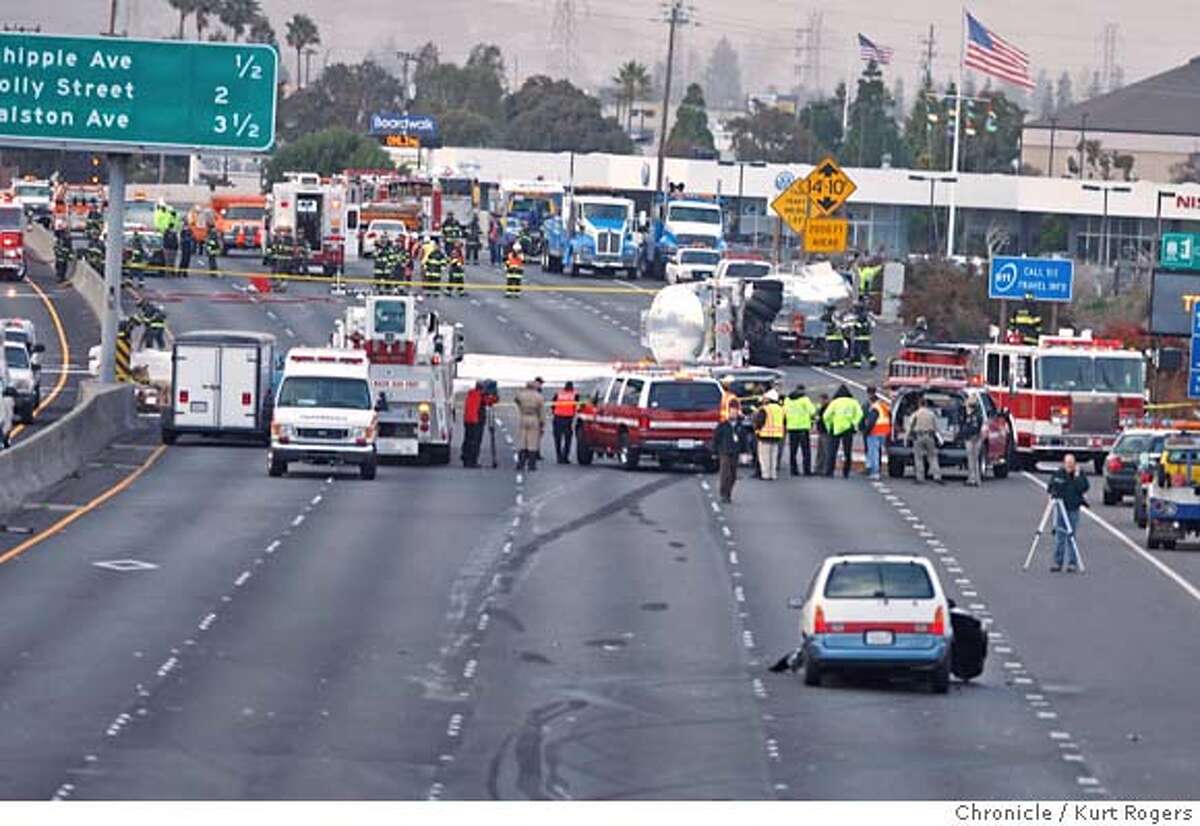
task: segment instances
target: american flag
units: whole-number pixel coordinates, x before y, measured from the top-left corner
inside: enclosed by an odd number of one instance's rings
[[[1030,72],[1030,60],[1027,54],[1013,46],[985,27],[967,12],[967,40],[963,63],[965,67],[973,68],[993,77],[1030,90],[1036,87]]]
[[[893,49],[883,46],[879,46],[863,35],[859,32],[858,39],[860,54],[860,58],[865,61],[870,61],[872,60],[881,65],[885,65],[889,64],[894,53]]]

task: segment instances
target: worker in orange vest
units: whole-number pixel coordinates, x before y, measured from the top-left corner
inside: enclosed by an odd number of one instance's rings
[[[555,394],[552,404],[553,422],[553,436],[557,457],[558,464],[570,464],[569,456],[571,448],[575,418],[578,404],[577,395],[572,382],[568,380],[561,391]]]
[[[741,405],[738,396],[731,390],[732,384],[732,378],[725,378],[722,382],[722,395],[720,405],[719,421],[733,420],[735,423],[741,412]]]
[[[890,405],[878,393],[874,386],[868,388],[866,410],[863,422],[863,430],[866,449],[866,467],[868,476],[874,480],[880,479],[881,459],[883,448],[891,432],[891,414]]]

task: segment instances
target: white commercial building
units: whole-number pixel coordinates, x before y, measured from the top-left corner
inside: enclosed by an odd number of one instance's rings
[[[1013,254],[1057,252],[1094,262],[1104,260],[1105,204],[1107,200],[1108,261],[1125,260],[1145,267],[1151,259],[1160,213],[1164,231],[1200,231],[1200,184],[1171,185],[1142,181],[1125,182],[987,174],[959,173],[954,184],[941,181],[947,172],[849,167],[845,171],[858,187],[843,212],[851,221],[851,247],[892,257],[927,249],[933,236],[944,249],[947,206],[957,198],[959,231],[956,249],[965,254],[985,255],[989,239],[995,251]],[[575,186],[611,189],[632,195],[647,210],[656,178],[655,158],[600,154],[543,153],[471,148],[433,149],[432,168],[464,169],[484,183],[513,178],[568,181],[573,167]],[[664,177],[671,182],[683,182],[689,192],[721,197],[734,213],[741,187],[743,231],[756,223],[751,216],[765,214],[769,202],[794,178],[807,175],[813,167],[807,164],[721,165],[716,162],[667,158]],[[937,234],[929,233],[932,177],[932,198]],[[761,221],[760,231],[773,232],[770,222]]]

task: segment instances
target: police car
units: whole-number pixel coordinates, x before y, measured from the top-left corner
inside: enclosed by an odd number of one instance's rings
[[[788,606],[801,611],[800,632],[805,685],[818,686],[826,674],[837,671],[911,672],[926,677],[934,693],[947,693],[952,668],[961,677],[980,674],[987,645],[975,619],[967,617],[976,628],[975,652],[959,651],[959,659],[977,659],[965,667],[952,662],[955,631],[951,611],[953,603],[946,597],[932,562],[919,555],[880,553],[851,553],[832,555],[820,563],[804,596],[790,600]],[[978,653],[978,657],[963,657],[968,653]]]

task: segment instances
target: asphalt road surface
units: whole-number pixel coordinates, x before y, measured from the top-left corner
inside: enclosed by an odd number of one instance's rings
[[[1029,572],[1019,570],[1045,499],[1035,477],[1018,474],[977,489],[849,478],[739,482],[731,507],[716,502],[714,476],[546,463],[537,473],[517,474],[506,449],[499,470],[385,466],[374,483],[322,470],[269,480],[262,448],[186,442],[170,448],[125,490],[0,568],[0,797],[12,798],[128,799],[223,798],[542,799],[1193,798],[1200,768],[1194,698],[1200,674],[1198,569],[1184,553],[1156,555],[1174,579],[1092,518],[1080,526],[1088,573],[1051,576],[1045,547]],[[936,559],[949,593],[988,622],[993,652],[984,676],[941,697],[903,681],[841,680],[814,689],[766,668],[795,643],[797,615],[785,607],[827,553],[858,549],[919,551]],[[436,298],[448,317],[465,324],[469,349],[484,353],[596,359],[638,358],[638,315],[651,293],[532,292],[513,302],[494,290],[473,290],[466,299]],[[324,343],[342,306],[321,284],[293,284],[285,294],[250,298],[236,280],[195,277],[149,282],[175,331],[216,327],[272,331],[284,345]],[[839,374],[794,367],[788,378],[816,388],[841,381]],[[528,282],[576,287],[612,282],[533,274]],[[500,284],[495,270],[471,269],[470,283]],[[505,448],[513,422],[505,411],[498,441]],[[1117,524],[1128,512],[1101,508],[1097,515]],[[253,259],[228,258],[230,269],[254,270]]]

